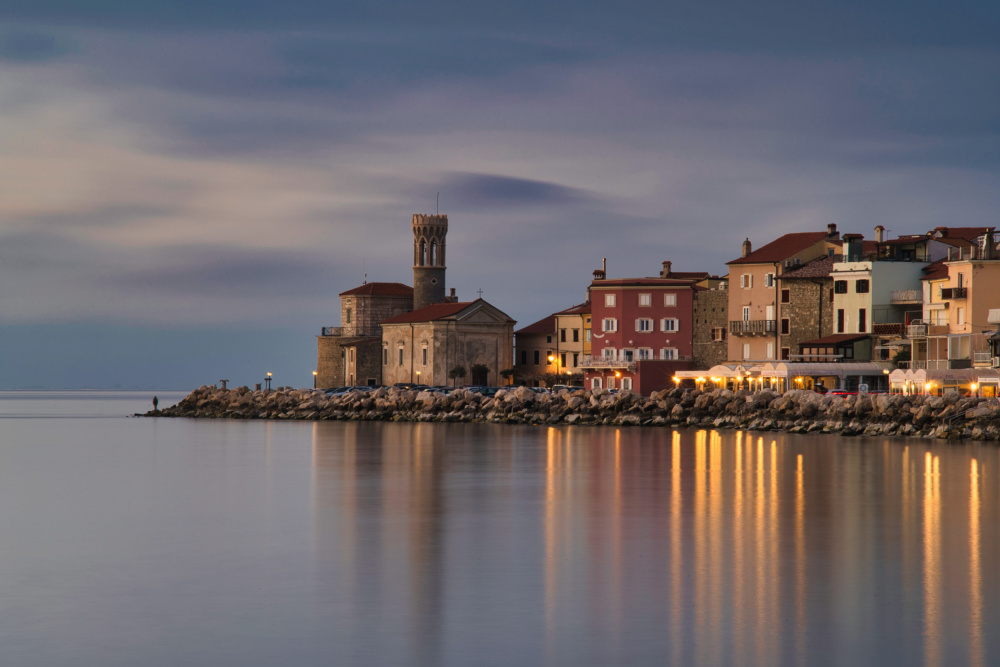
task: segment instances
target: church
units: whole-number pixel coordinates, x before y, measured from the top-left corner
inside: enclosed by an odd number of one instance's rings
[[[346,386],[412,383],[435,386],[452,384],[450,372],[460,366],[466,374],[459,384],[498,385],[502,383],[500,372],[513,368],[513,319],[481,298],[466,302],[459,302],[453,287],[446,297],[446,238],[448,230],[448,215],[413,214],[412,219],[414,246],[412,287],[399,283],[367,283],[339,294],[341,305],[341,327],[323,327],[317,339],[317,365],[315,385],[318,389]]]

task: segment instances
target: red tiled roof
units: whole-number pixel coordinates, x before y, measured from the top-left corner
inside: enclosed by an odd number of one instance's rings
[[[833,345],[861,340],[868,338],[868,334],[836,334],[830,335],[816,339],[800,342],[798,346],[812,346]]]
[[[827,232],[801,232],[786,234],[743,257],[727,262],[727,264],[746,264],[779,262],[804,250],[828,237]]]
[[[439,320],[457,314],[475,302],[456,302],[454,303],[441,303],[428,306],[380,321],[380,325],[388,324],[425,322]]]
[[[550,315],[515,332],[515,335],[520,334],[535,334],[554,333],[556,328],[555,315]]]
[[[933,236],[938,232],[943,232],[943,238],[938,240],[948,239],[960,239],[971,242],[987,233],[987,228],[983,227],[943,227],[934,228],[929,234]]]
[[[920,280],[938,280],[947,278],[949,274],[948,272],[948,268],[945,264],[946,259],[941,259],[930,264],[923,268],[923,275]]]
[[[674,274],[671,278],[648,277],[640,278],[605,279],[595,280],[591,283],[591,288],[612,287],[627,287],[631,286],[644,287],[689,287],[699,280],[707,277],[707,274],[698,274],[698,278],[687,279],[672,277],[678,274]]]
[[[819,258],[785,271],[779,276],[780,280],[793,279],[808,279],[829,277],[831,273],[834,258],[826,256]]]
[[[360,286],[346,291],[339,294],[339,296],[359,295],[378,296],[412,296],[413,292],[413,288],[405,284],[393,282],[389,283],[383,282],[374,282],[364,284]]]

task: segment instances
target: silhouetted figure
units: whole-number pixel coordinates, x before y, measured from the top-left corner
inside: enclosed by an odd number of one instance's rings
[[[154,395],[153,399],[152,400],[154,411],[158,411],[158,398]]]

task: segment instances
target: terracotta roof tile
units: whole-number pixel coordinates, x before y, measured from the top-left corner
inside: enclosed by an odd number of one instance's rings
[[[587,303],[580,304],[558,312],[557,315],[582,314],[587,314],[591,313],[591,306],[590,302],[585,302]]]
[[[412,296],[413,292],[413,288],[405,284],[393,282],[374,282],[364,284],[339,294],[339,296],[361,295],[376,296]]]
[[[515,335],[522,334],[537,334],[554,333],[556,328],[555,315],[550,315],[515,332]]]
[[[727,264],[746,264],[779,262],[808,248],[813,245],[822,241],[828,237],[827,232],[801,232],[786,234],[743,257],[727,262]]]
[[[948,268],[945,264],[946,259],[941,259],[928,265],[923,268],[923,275],[920,280],[938,280],[948,278]]]
[[[435,304],[383,320],[378,324],[390,324],[424,322],[433,321],[441,319],[457,314],[475,302],[457,302],[455,303],[443,303]]]
[[[793,279],[806,279],[825,278],[830,276],[835,258],[824,256],[793,268],[785,271],[779,276],[780,280]]]

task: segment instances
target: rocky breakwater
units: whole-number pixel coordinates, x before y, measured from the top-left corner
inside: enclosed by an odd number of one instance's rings
[[[526,387],[499,390],[493,398],[459,388],[449,393],[388,388],[330,396],[321,391],[282,388],[272,391],[252,391],[245,387],[226,389],[202,386],[176,405],[144,416],[243,419],[410,421],[417,422],[471,422],[517,424],[574,424],[589,425],[684,426],[831,433],[846,435],[893,435],[1000,440],[1000,400],[950,395],[939,397],[884,395],[834,396],[799,390],[778,394],[774,392],[667,390],[644,397],[626,390],[613,395],[605,389],[561,391],[557,394],[537,393]]]

